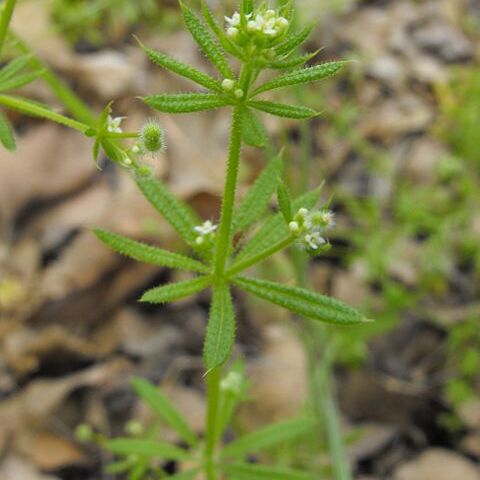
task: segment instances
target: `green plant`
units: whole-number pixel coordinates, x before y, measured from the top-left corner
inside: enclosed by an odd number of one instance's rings
[[[297,49],[309,38],[311,26],[295,33],[292,28],[293,7],[290,1],[275,11],[263,4],[255,10],[252,0],[243,0],[239,11],[226,20],[226,30],[218,24],[206,4],[202,3],[203,21],[182,2],[181,7],[184,21],[194,40],[219,73],[218,79],[164,54],[141,45],[150,59],[161,67],[191,80],[207,90],[203,92],[150,95],[142,100],[157,111],[177,114],[197,112],[224,107],[232,109],[230,137],[224,190],[219,225],[203,220],[186,204],[177,199],[143,162],[143,157],[162,149],[164,132],[156,121],[149,122],[138,132],[122,132],[122,117],[112,117],[112,108],[109,104],[96,120],[85,107],[47,68],[40,74],[76,119],[52,111],[47,106],[11,95],[0,95],[0,104],[71,127],[94,139],[93,155],[96,160],[101,148],[112,161],[132,172],[140,191],[174,228],[194,255],[189,256],[147,245],[111,232],[95,230],[97,238],[114,250],[142,262],[192,272],[192,279],[156,287],[144,293],[140,301],[155,303],[171,302],[210,288],[212,297],[204,345],[208,405],[206,417],[204,442],[199,438],[161,392],[147,382],[137,379],[132,383],[136,392],[185,442],[186,448],[158,441],[156,428],[151,429],[139,438],[100,439],[101,444],[124,459],[112,470],[127,471],[132,479],[151,475],[161,477],[166,475],[151,463],[151,459],[186,460],[193,466],[190,472],[173,476],[177,478],[193,478],[201,471],[210,480],[226,475],[230,478],[301,479],[313,478],[310,474],[284,468],[261,466],[248,463],[248,453],[299,436],[314,425],[311,419],[295,419],[283,424],[272,425],[225,445],[221,441],[237,403],[242,400],[245,390],[245,377],[237,363],[223,376],[223,366],[230,357],[235,335],[235,312],[231,291],[234,287],[313,320],[338,325],[354,325],[369,322],[365,316],[342,302],[301,287],[295,287],[242,275],[246,270],[289,246],[295,246],[312,255],[318,255],[331,248],[324,235],[334,224],[333,213],[325,207],[318,209],[320,188],[307,192],[292,200],[283,178],[282,154],[275,156],[264,169],[239,205],[235,206],[237,179],[243,143],[262,148],[269,141],[258,112],[296,119],[308,119],[319,114],[311,108],[258,98],[260,94],[295,85],[301,85],[329,77],[341,69],[345,62],[331,62],[304,68],[305,64],[314,54],[296,54]],[[248,231],[268,210],[270,199],[276,193],[279,211],[268,216],[252,236]],[[259,81],[262,71],[287,71],[264,82]],[[240,66],[238,74],[227,60],[225,52],[235,58]],[[79,432],[81,439],[96,438],[83,427]],[[17,41],[17,48],[28,54],[28,47]],[[39,65],[39,60],[28,56],[29,65]],[[12,135],[2,135],[8,145]]]

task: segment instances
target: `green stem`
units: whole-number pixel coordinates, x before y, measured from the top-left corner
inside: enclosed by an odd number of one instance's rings
[[[6,0],[4,5],[0,19],[0,56],[2,51],[9,26],[12,17],[16,2],[16,0]]]
[[[205,472],[208,480],[217,480],[215,460],[215,452],[219,434],[220,391],[220,384],[222,373],[222,367],[216,367],[207,373],[207,397],[208,401],[207,406],[207,412],[205,429],[206,429],[205,463]]]
[[[22,98],[6,95],[0,95],[0,104],[4,105],[15,110],[17,110],[28,115],[47,119],[79,131],[85,134],[91,127],[85,124],[69,118],[55,112],[34,102],[28,101]]]
[[[226,273],[227,276],[232,276],[261,261],[271,256],[275,253],[284,249],[290,245],[295,241],[295,237],[289,236],[273,245],[269,248],[251,257],[237,263],[234,263],[230,269]]]
[[[215,274],[219,277],[223,277],[225,270],[225,265],[230,248],[229,247],[234,204],[240,157],[242,140],[242,134],[243,114],[241,105],[238,105],[233,109],[229,151],[227,165],[227,169],[221,214],[220,224],[218,232],[217,242],[214,262],[215,264]]]

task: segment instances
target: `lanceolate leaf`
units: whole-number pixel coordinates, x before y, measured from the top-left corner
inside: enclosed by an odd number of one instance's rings
[[[8,120],[0,110],[0,141],[7,150],[13,151],[16,149],[16,145],[14,136],[13,131],[10,124]]]
[[[127,438],[119,438],[105,442],[104,446],[114,453],[122,455],[138,455],[150,458],[159,458],[167,460],[186,460],[190,458],[190,454],[185,450],[165,442],[161,442],[152,440],[135,439]]]
[[[236,211],[232,223],[232,232],[244,231],[254,222],[258,219],[268,206],[269,201],[276,187],[280,175],[282,171],[282,155],[278,154],[268,165],[259,176],[248,192]]]
[[[31,59],[31,55],[24,55],[19,57],[18,57],[11,61],[6,65],[0,69],[0,84],[8,79],[13,77],[28,64]]]
[[[212,369],[223,364],[230,354],[234,342],[235,326],[235,315],[230,292],[228,286],[222,284],[213,286],[213,294],[206,334],[204,346],[204,359],[207,369]]]
[[[246,144],[256,147],[263,147],[268,143],[268,138],[261,120],[259,120],[254,112],[247,108],[245,109],[243,127],[243,137]]]
[[[253,294],[270,302],[288,309],[294,313],[317,320],[338,325],[346,325],[357,324],[370,321],[355,309],[333,298],[322,295],[302,288],[290,286],[264,280],[255,279],[244,277],[239,277],[234,280],[236,284],[248,292]]]
[[[284,182],[280,178],[277,190],[277,195],[279,206],[280,211],[282,214],[287,225],[292,219],[293,215],[293,209],[291,201],[290,194],[288,188]]]
[[[316,56],[319,52],[319,49],[317,51],[294,57],[280,60],[273,61],[267,64],[267,68],[278,69],[288,69],[297,67],[302,66]]]
[[[218,44],[205,27],[204,25],[190,9],[181,1],[181,6],[184,20],[186,25],[193,37],[204,53],[211,61],[221,74],[226,78],[233,78],[233,72]]]
[[[186,256],[148,245],[128,238],[121,235],[103,230],[98,229],[93,231],[99,239],[113,250],[138,261],[149,264],[194,271],[201,273],[208,273],[208,267],[199,262]]]
[[[184,240],[191,245],[195,245],[196,232],[193,228],[203,222],[190,207],[176,198],[160,180],[152,178],[141,178],[137,180],[137,184],[144,195],[147,199],[163,216],[175,229]]]
[[[144,50],[151,61],[163,68],[189,79],[206,88],[215,91],[222,92],[222,88],[219,82],[210,76],[198,70],[194,67],[186,64],[167,55],[141,45]]]
[[[163,94],[147,96],[143,98],[144,102],[158,111],[172,113],[188,113],[201,111],[219,108],[231,104],[230,100],[226,97],[220,97],[219,95],[211,93],[186,93],[182,94]]]
[[[310,35],[314,27],[313,25],[308,26],[299,32],[293,35],[289,35],[289,36],[286,40],[276,47],[277,54],[282,55],[286,55],[292,52],[306,41]]]
[[[301,106],[297,106],[268,101],[251,101],[247,103],[251,107],[265,112],[276,116],[297,119],[306,119],[311,118],[319,114],[319,113],[312,109],[307,107]]]
[[[202,276],[191,280],[183,281],[175,283],[171,283],[148,290],[142,296],[140,301],[151,303],[165,303],[173,301],[192,295],[205,289],[210,285],[212,280],[210,276]]]
[[[223,29],[219,25],[206,3],[206,0],[202,0],[201,3],[202,13],[205,20],[208,25],[214,33],[218,39],[224,49],[231,54],[239,58],[243,58],[243,54],[242,50],[235,45],[225,34]]]
[[[295,419],[286,421],[268,426],[261,429],[245,435],[232,442],[222,449],[222,455],[227,456],[240,457],[257,451],[281,443],[292,440],[307,433],[313,429],[315,425],[315,420],[304,418],[297,418]]]
[[[245,260],[254,256],[260,252],[266,250],[272,245],[289,235],[287,225],[281,213],[278,213],[265,222],[263,226],[258,231],[241,251],[237,254],[233,266],[238,262]],[[303,207],[309,209],[313,208],[318,202],[320,194],[320,187],[301,196],[293,202],[293,209],[296,210]]]
[[[30,83],[39,77],[42,72],[35,72],[31,73],[22,75],[18,75],[14,77],[0,82],[0,92],[17,89]]]
[[[186,421],[166,396],[156,387],[146,380],[139,378],[134,378],[131,383],[134,389],[137,394],[156,414],[173,428],[180,436],[186,442],[191,446],[195,446],[198,442],[198,438]]]
[[[237,463],[233,464],[225,464],[222,468],[229,476],[229,478],[236,480],[315,480],[315,477],[307,473],[289,469],[282,467],[273,467],[254,464],[242,463]]]
[[[253,96],[263,92],[284,87],[287,86],[306,83],[320,80],[326,78],[335,74],[345,65],[345,61],[340,61],[336,62],[330,62],[303,69],[297,70],[291,72],[276,78],[262,85],[253,92]]]

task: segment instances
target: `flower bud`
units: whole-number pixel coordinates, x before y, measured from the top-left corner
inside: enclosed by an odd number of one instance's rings
[[[227,78],[225,78],[222,83],[222,88],[227,91],[232,91],[235,86],[235,80]]]
[[[144,426],[139,421],[133,420],[131,420],[127,422],[125,426],[125,430],[128,435],[135,436],[142,436],[145,431]]]
[[[94,434],[94,432],[91,426],[87,424],[80,424],[76,427],[74,435],[76,439],[81,442],[88,442],[92,441]]]
[[[243,98],[244,94],[244,91],[241,89],[236,89],[234,93],[235,97],[238,99],[239,99]]]
[[[227,36],[233,39],[235,39],[238,35],[239,34],[239,30],[235,27],[229,27],[226,32]]]

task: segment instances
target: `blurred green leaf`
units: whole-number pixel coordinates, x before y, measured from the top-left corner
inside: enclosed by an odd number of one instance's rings
[[[318,115],[320,113],[308,107],[291,105],[268,101],[249,101],[248,106],[276,116],[297,119],[308,119]]]
[[[223,465],[222,468],[229,476],[229,478],[237,480],[316,480],[313,476],[307,473],[280,467],[272,467],[246,463],[237,463],[233,464]]]
[[[158,441],[126,438],[115,438],[104,443],[104,446],[109,450],[116,454],[123,455],[139,455],[151,458],[161,458],[167,460],[188,460],[191,456],[188,451],[165,442]]]
[[[146,104],[159,111],[171,113],[190,113],[219,108],[231,104],[231,101],[226,97],[220,97],[219,95],[211,93],[183,93],[181,94],[161,94],[144,97],[143,100]]]
[[[141,302],[156,303],[165,303],[177,300],[192,295],[205,289],[210,285],[212,280],[210,276],[203,276],[190,280],[173,283],[171,283],[148,290],[143,295],[140,300]]]
[[[0,141],[4,147],[8,150],[13,151],[16,149],[16,144],[15,139],[12,128],[9,121],[4,114],[0,110]]]

